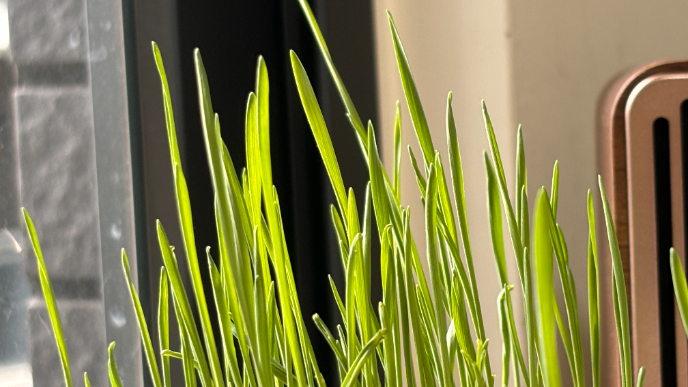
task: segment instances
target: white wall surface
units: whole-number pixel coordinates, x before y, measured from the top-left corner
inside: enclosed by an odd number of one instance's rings
[[[391,168],[392,158],[394,101],[401,100],[404,113],[403,143],[412,144],[416,156],[420,153],[406,106],[395,60],[385,10],[391,11],[404,44],[430,126],[435,146],[446,156],[444,117],[447,91],[454,92],[454,109],[463,161],[471,236],[488,334],[494,341],[491,346],[493,362],[500,357],[499,333],[495,304],[499,286],[490,241],[486,207],[485,176],[482,154],[487,145],[480,109],[480,100],[485,99],[495,126],[508,181],[513,185],[516,128],[518,123],[523,123],[531,203],[539,185],[549,187],[554,160],[560,161],[560,193],[558,219],[565,234],[570,253],[571,266],[578,283],[578,296],[581,311],[586,310],[586,257],[587,220],[585,212],[585,199],[588,188],[596,189],[596,105],[604,85],[622,70],[654,61],[688,57],[688,1],[596,0],[569,1],[503,0],[470,1],[376,0],[374,12],[377,44],[381,140],[385,162]],[[423,236],[422,207],[408,155],[403,155],[402,200],[412,207],[413,232]]]

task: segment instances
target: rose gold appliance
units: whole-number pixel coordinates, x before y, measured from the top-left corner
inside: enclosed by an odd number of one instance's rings
[[[631,340],[633,369],[637,370],[641,365],[646,367],[645,386],[671,387],[688,385],[688,346],[674,298],[669,261],[669,248],[673,246],[682,257],[686,256],[686,230],[688,187],[684,182],[688,177],[688,62],[662,62],[636,69],[620,76],[608,86],[599,105],[599,134],[598,145],[599,165],[615,221],[624,266],[631,318]],[[606,386],[619,386],[619,363],[611,295],[611,266],[606,238],[598,238],[601,272],[603,370],[607,370],[602,384]],[[598,225],[603,225],[601,206],[596,206],[598,213]],[[599,228],[598,236],[605,235]]]

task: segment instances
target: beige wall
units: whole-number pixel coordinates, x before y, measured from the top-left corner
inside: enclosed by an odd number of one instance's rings
[[[508,181],[512,183],[516,125],[523,123],[531,201],[540,185],[549,187],[554,160],[559,159],[561,180],[558,218],[567,238],[572,268],[577,279],[581,311],[586,310],[586,251],[587,225],[585,203],[587,188],[596,188],[595,112],[597,100],[605,83],[622,70],[653,61],[688,57],[688,1],[598,0],[570,1],[500,0],[468,1],[375,0],[375,12],[382,142],[386,164],[391,165],[392,133],[394,100],[400,99],[404,108],[404,143],[418,148],[403,97],[384,10],[389,9],[393,14],[408,56],[428,118],[435,146],[446,153],[444,115],[447,91],[454,91],[454,107],[466,178],[468,214],[486,321],[491,322],[487,333],[496,340],[491,347],[492,357],[499,356],[499,334],[494,308],[498,282],[491,250],[486,212],[484,168],[481,153],[487,148],[479,103],[484,97],[490,110],[501,147]],[[422,206],[406,153],[403,159],[403,201],[414,208],[414,232],[423,236]]]

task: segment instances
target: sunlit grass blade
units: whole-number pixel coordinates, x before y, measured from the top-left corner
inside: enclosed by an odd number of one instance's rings
[[[474,328],[479,339],[486,340],[485,332],[473,261],[470,239],[465,196],[463,170],[452,105],[452,93],[450,92],[447,97],[446,118],[446,124],[447,142],[450,164],[453,191],[455,200],[458,219],[458,225],[463,249],[466,261],[466,269],[471,283],[464,284],[465,291],[468,296],[468,300],[471,305],[471,312],[474,323]],[[458,254],[455,254],[455,265],[459,266],[461,262]],[[487,363],[487,368],[490,369],[489,357]],[[469,290],[466,285],[470,286],[470,292]]]
[[[310,26],[319,48],[332,78],[336,86],[345,108],[350,121],[355,131],[364,156],[367,157],[367,133],[362,121],[334,64],[325,41],[315,17],[311,9],[306,0],[298,0]]]
[[[516,185],[515,189],[516,191],[515,210],[519,211],[521,207],[521,190],[525,187],[527,193],[527,177],[525,155],[525,151],[523,143],[522,127],[519,124],[517,133],[516,166]],[[520,223],[520,216],[518,219],[520,227],[524,227]]]
[[[557,210],[559,193],[559,164],[557,159],[554,164],[552,176],[551,197],[550,201],[553,215],[553,218],[556,222],[557,216]]]
[[[87,387],[91,387],[91,384],[89,379],[88,374],[87,372],[84,372],[84,386]]]
[[[184,331],[188,338],[189,346],[195,346],[196,359],[198,363],[200,378],[204,380],[204,384],[210,383],[210,373],[207,362],[194,320],[190,305],[177,264],[170,245],[161,223],[157,220],[156,225],[159,243],[163,259],[168,275],[173,292],[173,299],[179,310],[176,314],[180,327]]]
[[[498,298],[497,305],[500,325],[500,329],[502,337],[502,381],[501,386],[508,386],[510,366],[511,350],[512,345],[510,340],[509,325],[507,314],[508,312],[506,305],[506,293],[510,291],[510,287],[505,286],[500,293]]]
[[[507,221],[518,268],[522,283],[524,274],[523,270],[522,255],[523,247],[521,242],[519,226],[516,220],[515,213],[509,195],[502,161],[493,126],[484,101],[482,101],[482,107],[484,122],[493,163],[498,181],[503,203],[505,209]]]
[[[393,184],[394,191],[397,202],[397,205],[400,205],[401,191],[401,150],[402,142],[401,119],[400,103],[397,100],[396,105],[394,131],[394,161]]]
[[[499,193],[497,184],[497,179],[491,163],[488,158],[486,152],[484,156],[487,178],[488,212],[493,249],[502,288],[507,285],[507,270],[506,263],[503,240],[503,227]]]
[[[608,238],[612,261],[613,281],[613,296],[615,316],[619,340],[620,364],[622,384],[623,387],[631,387],[633,379],[631,365],[630,317],[629,316],[627,296],[620,251],[610,208],[602,183],[601,177],[598,178],[600,192],[602,199]]]
[[[549,202],[545,190],[541,187],[536,197],[535,206],[533,241],[533,254],[535,261],[535,290],[537,297],[537,318],[539,358],[542,368],[545,385],[549,387],[559,387],[561,384],[560,380],[558,358],[556,344],[555,319],[555,299],[553,291],[553,252],[550,234],[551,224]]]
[[[438,191],[438,180],[434,164],[430,164],[427,182],[425,213],[426,235],[426,255],[430,272],[432,286],[435,292],[433,299],[433,304],[435,323],[435,330],[434,334],[438,337],[439,356],[438,363],[440,381],[447,387],[450,383],[450,370],[449,358],[447,348],[443,339],[447,334],[445,307],[446,303],[444,298],[448,290],[444,288],[439,265],[439,257],[436,244],[437,236],[436,232]]]
[[[353,361],[340,387],[350,387],[363,367],[368,358],[369,357],[374,355],[376,348],[385,336],[386,330],[381,329],[362,347],[360,352]]]
[[[131,277],[130,267],[126,252],[123,248],[121,251],[121,258],[123,270],[128,287],[129,292],[136,314],[137,321],[140,334],[153,385],[156,387],[162,387],[162,382],[158,368],[157,360],[144,314],[138,295]]]
[[[644,383],[645,373],[645,368],[642,366],[641,366],[638,371],[636,387],[643,387]]]
[[[72,387],[72,381],[65,339],[53,290],[46,267],[39,241],[34,224],[26,208],[21,207],[28,234],[36,257],[40,284],[45,299],[46,305],[60,358],[65,384],[68,387]]]
[[[596,236],[595,219],[592,193],[589,189],[587,201],[587,211],[589,227],[588,248],[588,289],[589,321],[591,348],[591,353],[592,383],[593,387],[600,387],[600,381],[600,314],[599,273],[598,266]]]
[[[422,107],[419,94],[412,76],[408,60],[399,36],[393,19],[391,13],[388,12],[388,18],[394,44],[395,51],[399,72],[407,103],[416,134],[424,155],[425,164],[427,165],[433,162],[435,150],[432,141],[426,117]]]
[[[123,385],[116,363],[114,355],[115,342],[111,342],[108,348],[108,374],[110,382],[112,387],[123,387]]]
[[[417,160],[413,151],[409,145],[408,150],[412,166],[414,170],[416,179],[421,195],[421,199],[424,203],[426,192],[425,193],[426,186],[426,182],[425,178],[418,165]]]
[[[154,58],[158,72],[160,78],[163,98],[163,103],[165,115],[166,125],[171,161],[172,165],[177,164],[181,164],[181,160],[179,150],[177,139],[170,92],[166,74],[161,54],[159,48],[155,42],[151,42]]]
[[[159,351],[161,355],[161,375],[164,387],[171,387],[171,371],[169,358],[162,356],[163,352],[170,349],[169,336],[170,338],[169,317],[169,286],[167,274],[165,267],[163,266],[161,270],[159,285],[159,292],[157,320],[158,326],[158,337]]]
[[[206,350],[210,363],[210,370],[215,383],[221,383],[223,379],[214,336],[211,325],[209,313],[201,276],[200,268],[198,263],[190,203],[188,195],[188,190],[184,176],[179,165],[176,165],[175,181],[180,222],[188,266],[190,274],[192,286],[196,301],[198,314],[200,315],[201,321],[202,332]],[[200,349],[200,343],[193,343]],[[190,319],[186,321],[194,321]]]
[[[325,122],[310,81],[297,55],[292,51],[290,53],[292,68],[303,107],[331,182],[342,214],[346,218],[346,210],[347,196],[337,160]]]
[[[211,257],[207,249],[207,260],[210,273],[210,277],[219,323],[225,361],[225,367],[226,379],[231,381],[236,385],[240,385],[241,378],[238,366],[236,349],[235,348],[229,311],[227,309],[228,304],[225,298],[225,295],[221,288],[221,283],[220,274]],[[249,354],[243,351],[244,356],[248,358]],[[237,319],[235,322],[239,323],[242,321]]]
[[[678,306],[678,307],[686,334],[688,337],[688,287],[681,260],[675,250],[671,247],[670,254],[670,262],[672,275],[673,285]]]

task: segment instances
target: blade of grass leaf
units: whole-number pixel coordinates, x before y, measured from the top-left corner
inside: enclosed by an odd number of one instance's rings
[[[233,338],[229,311],[226,308],[227,303],[224,293],[221,288],[221,283],[220,274],[212,259],[208,250],[206,250],[212,290],[217,311],[217,316],[219,321],[220,333],[222,342],[226,368],[225,367],[226,379],[231,381],[236,385],[241,385],[241,377],[236,356],[237,355]],[[250,354],[242,351],[245,360]]]
[[[388,20],[393,40],[398,67],[401,80],[414,128],[419,142],[422,149],[426,166],[433,162],[435,150],[433,145],[424,111],[422,107],[417,88],[413,79],[407,57],[396,28],[392,15],[388,12]]]
[[[345,219],[347,216],[346,209],[347,197],[337,160],[325,122],[312,86],[303,66],[297,55],[292,50],[290,53],[292,68],[303,107],[319,150],[332,184],[339,206]]]
[[[670,253],[670,263],[674,290],[678,307],[686,334],[688,337],[688,287],[682,264],[678,255],[672,247]]]
[[[626,387],[632,387],[631,353],[630,334],[630,322],[626,289],[621,257],[618,243],[610,209],[602,183],[601,177],[598,178],[600,193],[602,197],[607,233],[612,259],[614,303],[615,305],[615,318],[617,325],[619,339],[621,368],[622,372],[622,385]]]
[[[162,383],[152,342],[150,336],[148,328],[140,301],[132,280],[130,272],[130,265],[125,250],[121,249],[121,258],[124,275],[127,283],[129,292],[135,311],[139,330],[144,349],[145,354],[154,387],[162,387]]]
[[[553,292],[553,253],[550,232],[551,227],[549,202],[545,191],[542,187],[537,193],[534,220],[533,241],[536,277],[535,286],[537,302],[538,341],[539,355],[545,385],[549,387],[557,387],[561,386],[557,358],[555,323],[555,300]]]
[[[40,285],[44,296],[49,316],[61,362],[62,370],[66,387],[72,387],[72,382],[67,350],[57,304],[44,260],[38,237],[35,228],[34,224],[26,208],[21,207],[28,234],[36,257],[39,274]]]
[[[502,219],[500,203],[500,198],[495,173],[487,154],[483,152],[484,156],[487,177],[488,211],[493,249],[502,288],[507,285],[507,271],[504,248]]]
[[[111,342],[108,348],[108,373],[110,382],[113,387],[124,387],[115,361],[114,354],[115,342]]]
[[[367,134],[363,124],[344,84],[335,67],[324,38],[321,32],[315,17],[311,9],[306,0],[299,0],[299,3],[309,24],[328,69],[340,95],[348,116],[352,125],[355,130],[361,149],[365,157],[367,157]]]
[[[400,104],[397,99],[395,113],[394,136],[394,165],[393,184],[397,205],[400,205],[401,191],[401,146],[402,144],[401,139],[402,135],[401,130],[401,119]]]
[[[381,328],[363,347],[352,363],[352,365],[349,369],[340,387],[350,387],[358,375],[369,356],[372,356],[375,352],[377,345],[381,342],[385,335],[386,331]]]
[[[169,282],[166,269],[162,265],[159,282],[158,303],[157,319],[158,329],[158,336],[159,352],[162,354],[165,350],[169,350]],[[167,357],[161,356],[162,381],[164,387],[171,387],[171,382],[170,363]]]
[[[591,350],[592,385],[595,387],[600,387],[600,313],[599,308],[600,302],[598,265],[597,254],[596,233],[592,192],[588,189],[587,204],[587,211],[589,227],[588,248],[588,291],[589,321]]]
[[[199,368],[199,373],[204,385],[209,384],[210,377],[210,373],[205,355],[202,350],[202,345],[198,334],[189,302],[188,297],[185,291],[177,263],[164,230],[159,220],[157,220],[156,225],[159,243],[163,259],[168,275],[173,292],[173,299],[176,305],[178,304],[177,320],[180,326],[188,336],[189,346],[195,345],[198,350],[196,351]]]
[[[551,192],[552,192],[551,199],[550,198],[553,218],[556,223],[557,215],[558,198],[559,180],[559,164],[558,160],[556,160],[553,168]]]

